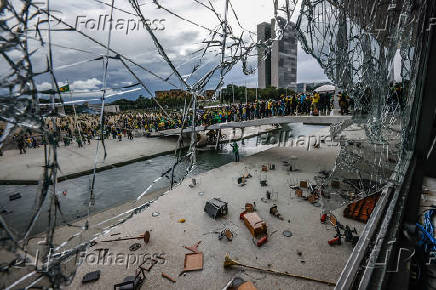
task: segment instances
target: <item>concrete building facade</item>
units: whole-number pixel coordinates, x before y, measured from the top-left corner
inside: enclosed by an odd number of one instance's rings
[[[265,56],[265,49],[259,47],[258,52],[258,88],[265,88],[271,86],[271,54],[269,53]],[[271,38],[271,25],[266,22],[257,25],[257,38],[258,42],[261,41],[265,41]]]
[[[272,42],[271,52],[265,59],[263,49],[259,49],[258,66],[258,84],[259,88],[264,88],[270,86],[278,88],[296,88],[297,74],[297,43],[296,32],[294,23],[290,23],[289,28],[285,31],[281,40]],[[270,24],[263,22],[257,26],[257,34],[258,41],[262,41],[268,39],[269,37],[274,38],[276,37],[275,32],[276,20],[272,19]]]

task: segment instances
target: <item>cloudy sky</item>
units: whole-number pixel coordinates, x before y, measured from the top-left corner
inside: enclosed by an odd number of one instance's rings
[[[192,22],[185,21],[163,9],[159,9],[151,0],[139,1],[143,15],[149,20],[154,33],[168,56],[182,76],[188,76],[196,66],[200,69],[187,81],[192,83],[220,62],[219,48],[211,49],[202,57],[198,51],[206,46],[205,41],[212,39],[211,32],[219,27],[220,22],[214,13],[197,2],[208,2],[201,0],[158,0],[163,7]],[[62,31],[66,26],[54,20],[51,24],[52,32],[51,36],[53,55],[53,64],[57,81],[62,85],[68,82],[76,98],[93,97],[91,92],[100,90],[103,85],[103,68],[101,56],[106,54],[105,48],[75,31]],[[151,92],[179,87],[182,87],[180,82],[171,72],[170,68],[159,54],[149,34],[145,29],[127,0],[115,0],[116,9],[113,13],[113,28],[110,45],[113,50],[131,60],[164,79],[168,78],[168,82],[163,81],[150,73],[129,62],[132,71],[147,85]],[[106,44],[108,39],[110,7],[102,3],[110,3],[110,0],[64,0],[60,1],[50,1],[54,15],[88,36],[93,38],[102,44]],[[243,31],[243,36],[247,43],[251,41],[250,36],[256,41],[255,31],[258,23],[270,20],[274,16],[273,1],[238,0],[231,2],[238,18],[229,10],[229,22],[234,36],[239,37]],[[326,81],[326,77],[314,58],[304,53],[299,44],[298,51],[297,82]],[[124,87],[137,82],[134,78],[117,59],[109,59],[107,87],[119,91]],[[242,72],[242,66],[239,62],[226,76],[225,83],[233,83],[254,88],[257,84],[257,73],[246,76]],[[43,46],[34,40],[31,46],[39,49],[33,56],[33,71],[41,71],[45,69],[48,49],[47,43]],[[51,87],[51,79],[45,74],[36,79],[39,89],[47,89]],[[210,0],[222,19],[224,9],[224,0]],[[133,97],[139,95],[150,96],[142,89],[124,96]],[[254,55],[249,58],[249,64],[255,69],[258,57]],[[213,88],[218,82],[217,74],[205,88]],[[43,36],[47,41],[48,31],[42,31]],[[294,14],[292,20],[296,20],[298,15]],[[44,23],[40,28],[47,28]],[[114,52],[109,55],[115,56]]]

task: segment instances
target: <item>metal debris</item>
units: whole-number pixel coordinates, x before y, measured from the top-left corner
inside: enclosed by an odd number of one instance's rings
[[[222,201],[218,198],[214,198],[208,201],[207,201],[205,205],[204,210],[210,217],[215,219],[219,217],[227,215],[228,210],[227,206],[227,202]]]
[[[130,251],[135,251],[139,249],[140,247],[141,249],[141,244],[139,243],[136,243],[132,244],[129,248]]]
[[[283,231],[283,236],[287,237],[291,237],[293,235],[291,231],[287,230]]]
[[[100,270],[95,270],[97,271],[90,272],[83,276],[82,281],[83,284],[99,280],[100,278]]]

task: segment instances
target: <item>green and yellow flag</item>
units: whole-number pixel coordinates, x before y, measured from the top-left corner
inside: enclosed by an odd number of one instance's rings
[[[67,92],[71,89],[69,89],[69,84],[66,85],[59,88],[60,93],[61,92]]]

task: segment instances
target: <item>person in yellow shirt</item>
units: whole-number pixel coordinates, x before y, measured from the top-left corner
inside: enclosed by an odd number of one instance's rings
[[[312,102],[312,112],[313,112],[312,114],[316,116],[319,115],[318,110],[319,110],[318,106],[320,97],[318,93],[316,93],[313,95]]]

